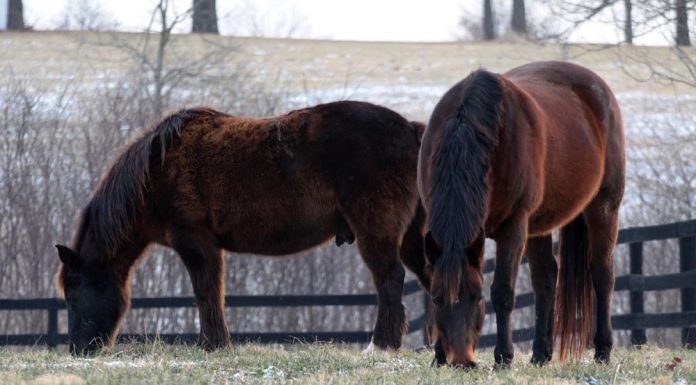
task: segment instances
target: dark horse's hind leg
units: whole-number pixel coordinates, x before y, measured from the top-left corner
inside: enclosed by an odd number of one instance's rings
[[[508,367],[512,362],[514,355],[514,349],[512,344],[511,323],[511,315],[515,301],[515,285],[520,261],[524,248],[527,235],[527,216],[518,213],[501,227],[493,236],[496,242],[496,263],[493,283],[491,287],[491,299],[496,314],[497,334],[494,356],[496,367]]]
[[[553,253],[552,237],[549,235],[540,237],[528,239],[526,248],[535,300],[535,330],[531,363],[537,365],[544,365],[552,359],[555,290],[558,268]]]
[[[403,264],[412,272],[416,275],[421,285],[426,291],[430,291],[430,276],[426,270],[426,262],[424,252],[424,237],[422,233],[425,219],[425,213],[423,208],[419,205],[415,216],[404,235],[400,248],[400,258]]]
[[[183,261],[189,273],[198,307],[201,329],[197,344],[206,350],[210,350],[230,346],[230,338],[224,315],[224,262],[222,250],[215,247],[212,240],[179,239],[174,247]]]
[[[371,237],[362,237],[358,234],[358,245],[363,258],[372,273],[373,279],[378,295],[378,309],[377,320],[372,341],[375,346],[382,349],[398,349],[401,344],[402,336],[406,328],[405,310],[402,301],[403,286],[405,271],[399,260],[398,249],[398,242],[394,240],[378,240]]]
[[[591,265],[592,278],[596,301],[596,329],[594,338],[595,352],[595,361],[602,363],[609,363],[613,342],[611,320],[611,302],[614,286],[613,259],[612,255],[618,235],[618,210],[620,199],[610,199],[602,197],[602,190],[599,196],[594,199],[585,211],[585,216],[588,228],[588,232],[592,256]]]

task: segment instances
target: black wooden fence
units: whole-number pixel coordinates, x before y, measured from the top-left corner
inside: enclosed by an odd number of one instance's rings
[[[630,266],[630,274],[616,277],[615,292],[630,291],[630,313],[611,316],[614,330],[631,330],[631,341],[635,346],[647,343],[645,328],[682,328],[682,344],[689,348],[696,348],[696,219],[668,224],[622,229],[619,233],[618,244],[627,244],[629,248]],[[680,259],[679,273],[660,275],[646,276],[642,274],[643,260],[642,250],[645,242],[678,239]],[[644,291],[660,291],[681,288],[681,312],[652,314],[644,314]],[[513,342],[532,341],[534,333],[534,328],[513,330]],[[515,309],[534,305],[533,292],[516,296]],[[481,336],[479,347],[495,346],[495,333]],[[495,264],[494,260],[487,260],[484,269],[485,274],[493,272]],[[493,313],[492,303],[486,302],[486,313]]]
[[[696,219],[672,224],[621,229],[618,244],[628,244],[630,259],[630,274],[616,278],[616,291],[630,291],[630,314],[613,315],[612,320],[615,330],[631,330],[632,343],[638,345],[646,343],[645,328],[682,328],[682,343],[687,347],[696,348]],[[44,310],[48,312],[47,334],[28,334],[0,335],[0,345],[26,345],[43,344],[54,346],[67,343],[67,335],[58,332],[58,313],[66,308],[64,300],[53,298],[40,299],[0,299],[0,311]],[[332,295],[310,296],[291,295],[269,296],[226,296],[225,307],[285,307],[308,306],[368,306],[377,304],[377,297],[373,294],[358,295]],[[262,343],[304,341],[328,341],[352,343],[368,343],[372,333],[365,331],[334,331],[324,332],[232,333],[234,342],[256,341]],[[643,276],[642,271],[644,242],[678,238],[680,258],[680,273],[653,276]],[[681,312],[656,314],[644,314],[643,297],[644,291],[658,291],[681,288]],[[171,308],[194,307],[195,303],[193,297],[167,297],[163,298],[137,298],[132,300],[132,308]],[[118,341],[159,339],[165,342],[194,342],[197,334],[126,335],[121,334]],[[427,317],[426,312],[409,322],[408,334],[425,329]],[[530,341],[533,337],[533,328],[513,330],[513,342]],[[534,305],[532,292],[516,296],[515,309]],[[404,287],[404,296],[423,292],[415,281],[408,281]],[[495,334],[481,336],[479,347],[489,347],[495,345]],[[496,262],[490,258],[484,266],[484,273],[491,273]],[[490,301],[486,307],[488,313],[493,313]],[[424,303],[428,302],[427,294],[422,294]]]

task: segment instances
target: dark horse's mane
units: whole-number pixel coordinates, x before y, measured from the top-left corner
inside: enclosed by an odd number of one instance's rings
[[[89,228],[108,258],[115,254],[123,239],[127,238],[129,230],[136,221],[137,213],[143,199],[144,188],[148,178],[151,159],[158,155],[163,163],[167,151],[171,148],[184,125],[193,118],[204,116],[220,116],[225,114],[206,107],[186,108],[170,114],[129,144],[104,175],[96,188],[91,200],[82,212],[79,227],[73,242],[76,252],[82,243]]]
[[[489,155],[497,141],[501,101],[503,96],[503,91],[499,78],[486,70],[477,70],[463,80],[460,88],[461,94],[453,111],[441,128],[439,148],[434,152],[431,186],[429,194],[428,223],[433,236],[441,243],[442,253],[435,266],[433,280],[441,279],[445,290],[442,294],[447,302],[454,301],[458,294],[462,265],[466,263],[465,250],[479,233],[486,213],[488,187]]]

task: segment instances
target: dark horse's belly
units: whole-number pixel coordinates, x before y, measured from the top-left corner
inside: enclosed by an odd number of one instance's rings
[[[245,227],[251,227],[221,237],[223,247],[229,251],[264,255],[279,256],[298,253],[314,247],[331,240],[335,234],[335,216],[328,215],[322,218],[314,218],[314,220],[301,223],[290,224],[264,223],[257,221],[252,221]]]
[[[263,199],[249,200],[231,203],[224,222],[220,223],[216,230],[224,248],[230,251],[278,256],[298,253],[326,242],[334,237],[343,222],[337,211],[335,194],[331,185],[325,181],[315,181],[311,189],[292,179],[281,188],[280,183],[276,191]]]

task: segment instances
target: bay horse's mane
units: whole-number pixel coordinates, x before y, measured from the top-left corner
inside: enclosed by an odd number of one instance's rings
[[[145,131],[125,148],[99,182],[89,203],[82,212],[75,239],[73,241],[73,249],[78,251],[85,238],[87,231],[91,230],[94,237],[108,257],[113,256],[135,222],[138,209],[143,200],[143,192],[148,178],[151,159],[158,155],[163,163],[167,151],[171,148],[184,125],[193,118],[205,116],[222,116],[226,114],[207,107],[194,107],[196,108],[182,109],[168,115]]]
[[[444,290],[441,294],[446,303],[456,300],[463,266],[466,262],[465,250],[479,233],[486,213],[488,188],[489,154],[497,141],[503,95],[503,88],[498,76],[480,68],[462,81],[457,89],[461,94],[447,100],[447,104],[436,107],[436,112],[439,107],[449,115],[439,129],[439,150],[435,151],[432,169],[432,180],[428,197],[428,222],[431,233],[440,244],[442,252],[436,263],[433,273],[433,281],[440,281]]]

